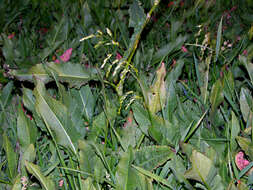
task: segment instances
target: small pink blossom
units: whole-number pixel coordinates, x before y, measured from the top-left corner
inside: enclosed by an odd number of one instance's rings
[[[247,56],[248,55],[248,51],[246,50],[244,50],[243,53],[244,56]]]
[[[235,158],[235,162],[237,166],[240,170],[243,170],[249,163],[249,161],[245,159],[244,158],[244,154],[241,150],[240,152],[236,154]]]
[[[168,7],[172,7],[170,6],[174,5],[174,1],[172,1],[168,3]]]
[[[239,36],[237,36],[236,40],[239,41],[241,40],[241,37]]]
[[[66,50],[60,57],[60,58],[63,62],[67,62],[70,58],[72,54],[72,48],[70,48]],[[60,62],[57,58],[55,61],[56,63],[60,63]]]
[[[8,36],[8,39],[10,39],[14,38],[15,34],[14,32]]]
[[[122,59],[122,58],[121,54],[117,52],[116,55],[116,59],[118,60]]]
[[[181,49],[184,53],[187,53],[188,51],[186,47],[184,46],[182,46]]]
[[[62,178],[59,182],[59,187],[62,187],[64,183],[64,180]]]
[[[232,7],[230,11],[232,12],[233,11],[237,9],[237,6],[233,6],[235,7]]]

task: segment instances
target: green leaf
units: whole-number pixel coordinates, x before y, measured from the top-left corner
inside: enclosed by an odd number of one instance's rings
[[[26,168],[30,174],[31,174],[37,178],[40,182],[42,186],[45,190],[52,190],[56,188],[55,185],[52,180],[44,176],[41,171],[40,167],[30,162],[26,161],[25,160],[25,164]]]
[[[6,107],[10,100],[11,94],[13,87],[14,86],[13,81],[10,81],[7,85],[6,84],[2,90],[1,91],[1,95],[0,93],[1,97],[0,95],[1,99],[0,97],[1,103],[1,111],[4,110],[5,106]]]
[[[224,189],[224,187],[222,183],[221,178],[217,173],[217,169],[215,168],[213,163],[209,158],[193,149],[190,159],[190,160],[192,164],[192,168],[186,171],[184,176],[188,179],[193,179],[203,183],[209,189]]]
[[[246,154],[249,156],[250,160],[253,160],[253,144],[250,140],[250,139],[243,137],[237,136],[236,139],[238,143],[241,148],[245,153]]]
[[[81,87],[78,91],[78,97],[76,97],[80,107],[81,107],[81,111],[90,122],[93,116],[95,105],[95,101],[96,101],[94,96],[91,91],[90,87],[88,85]]]
[[[134,0],[132,5],[130,7],[129,12],[130,18],[129,23],[129,27],[141,27],[145,21],[146,17],[146,16],[143,9],[139,4],[138,1]]]
[[[83,189],[88,190],[97,190],[93,184],[93,182],[92,178],[88,177],[88,178],[83,181],[82,180],[82,185]]]
[[[0,92],[0,124],[1,122],[2,126],[7,119],[8,122],[8,119],[6,113],[6,109],[10,102],[12,94],[11,96],[11,94],[13,87],[13,83],[12,81],[10,82],[6,85],[4,87]],[[2,131],[3,126],[0,129],[0,134]]]
[[[31,144],[23,151],[22,152],[22,153],[20,157],[21,161],[21,169],[22,175],[25,175],[26,174],[25,165],[25,161],[34,162],[36,155],[35,148],[33,144]]]
[[[105,174],[105,169],[100,159],[97,155],[93,148],[92,148],[88,142],[84,141],[79,141],[79,145],[78,146],[80,150],[79,152],[80,160],[80,170],[87,173],[94,174],[95,178],[95,180],[100,181]],[[85,175],[83,174],[84,177],[88,177],[88,175]],[[97,169],[100,168],[99,170]]]
[[[252,63],[248,60],[247,59],[245,56],[239,56],[240,63],[241,62],[242,62],[245,68],[246,68],[250,78],[252,84],[253,86],[253,63]]]
[[[200,76],[201,81],[202,81],[200,85],[199,85],[201,93],[202,101],[203,99],[204,104],[206,104],[208,95],[208,91],[209,75],[209,71],[212,55],[211,53],[206,59],[206,60],[201,61],[198,66],[198,68]]]
[[[18,111],[17,126],[17,133],[18,139],[20,143],[22,149],[25,150],[30,144],[34,144],[36,140],[37,136],[37,129],[33,120],[32,121],[28,118],[27,117],[22,109],[21,104],[21,102],[18,107]]]
[[[138,124],[138,125],[142,131],[145,135],[148,135],[148,129],[150,125],[151,127],[151,121],[150,123],[149,116],[147,110],[146,110],[138,103],[136,102],[131,106],[133,111],[134,117]]]
[[[216,54],[215,59],[215,63],[218,59],[218,58],[220,50],[221,43],[222,33],[222,18],[221,18],[218,29],[217,33],[216,46],[215,52]]]
[[[133,165],[131,166],[141,173],[155,180],[156,181],[161,183],[165,185],[171,189],[174,189],[169,182],[169,181],[155,174],[140,167]]]
[[[79,135],[67,113],[67,110],[65,106],[61,103],[49,96],[46,92],[46,90],[43,83],[39,80],[37,80],[37,84],[35,89],[34,90],[34,94],[36,98],[36,102],[35,106],[37,111],[44,121],[49,132],[55,139],[57,143],[61,145],[71,149],[74,153],[78,153],[75,147],[75,143],[76,143],[79,137]]]
[[[217,80],[212,87],[211,93],[210,95],[211,111],[210,115],[212,115],[209,117],[213,118],[219,105],[221,104],[224,99],[223,90],[223,85],[221,81],[219,80]]]
[[[146,146],[136,151],[135,154],[134,164],[137,166],[141,167],[146,170],[150,171],[158,167],[163,164],[169,159],[171,158],[174,153],[169,146]]]
[[[170,121],[172,120],[172,116],[177,106],[177,104],[176,83],[178,79],[182,72],[182,70],[184,66],[184,62],[181,60],[177,60],[176,66],[169,72],[167,77],[166,80],[166,101],[167,102],[166,107],[165,109],[167,114],[166,114],[165,118]]]
[[[116,169],[116,173],[115,175],[117,184],[116,189],[119,190],[126,190],[131,188],[129,188],[131,181],[129,180],[130,176],[130,172],[131,164],[133,160],[133,153],[131,149],[128,149],[128,151],[123,153],[122,154],[121,158],[118,164]]]
[[[32,90],[23,87],[22,89],[23,95],[22,99],[25,107],[30,111],[32,112],[33,116],[33,118],[38,128],[39,127],[42,131],[46,131],[46,127],[45,125],[36,111],[35,106],[35,101],[36,101],[34,96]]]
[[[253,112],[253,98],[252,98],[250,90],[249,90],[245,88],[241,88],[240,97],[240,107],[244,121],[247,123],[247,126],[252,126]]]
[[[179,35],[176,39],[175,41],[169,43],[162,47],[156,52],[152,58],[152,63],[154,64],[158,63],[165,57],[171,54],[175,51],[180,50],[181,47],[186,40],[187,38],[188,37],[184,36]]]
[[[148,189],[152,189],[152,185],[150,180],[148,180],[145,176],[140,173],[139,173],[133,168],[132,168],[131,164],[133,160],[133,153],[131,148],[129,148],[127,152],[122,153],[120,160],[116,168],[116,189],[119,190],[139,189],[144,190]]]
[[[17,154],[15,153],[10,141],[7,135],[4,132],[3,137],[3,147],[6,154],[8,166],[8,169],[7,167],[9,178],[12,180],[14,180],[17,174],[17,167],[18,163]]]
[[[45,83],[47,83],[54,80],[53,78],[49,76],[45,68],[43,67],[48,67],[49,72],[51,70],[57,74],[60,81],[69,83],[70,87],[75,87],[79,88],[86,83],[91,80],[95,80],[96,78],[96,71],[91,69],[84,68],[82,65],[78,64],[74,64],[69,62],[63,63],[58,64],[53,62],[50,62],[45,65],[42,64],[38,64],[29,69],[27,72],[22,70],[12,70],[10,73],[18,79],[18,80],[23,81],[29,81],[33,82],[34,81],[34,77],[39,79]]]
[[[232,119],[229,124],[229,127],[231,131],[230,142],[230,148],[232,152],[236,150],[237,149],[237,145],[236,138],[240,132],[240,126],[237,118],[234,113],[233,111],[232,114]]]
[[[22,189],[21,178],[19,174],[15,179],[11,190],[18,190]]]
[[[120,131],[122,139],[122,144],[124,148],[124,150],[127,150],[129,146],[136,147],[138,140],[142,134],[142,131],[138,127],[135,121],[134,122],[133,113],[131,112],[129,112],[128,117],[127,116],[126,121],[121,131]]]

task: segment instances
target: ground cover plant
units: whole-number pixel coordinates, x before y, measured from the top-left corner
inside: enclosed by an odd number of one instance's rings
[[[51,190],[58,189],[71,190],[102,189],[130,190],[205,189],[251,189],[253,185],[253,125],[253,66],[252,62],[253,52],[253,5],[252,1],[200,0],[195,1],[185,0],[172,1],[162,0],[73,0],[69,1],[57,0],[42,1],[24,0],[17,1],[3,0],[0,4],[0,85],[0,189],[26,190],[41,189]]]

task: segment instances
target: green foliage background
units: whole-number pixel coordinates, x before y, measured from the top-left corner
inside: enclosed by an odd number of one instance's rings
[[[252,1],[200,0],[195,1],[185,0],[172,1],[158,0],[73,0],[69,1],[59,0],[54,1],[26,0],[15,1],[3,0],[0,4],[0,176],[0,189],[26,189],[65,189],[82,190],[91,189],[142,190],[151,189],[160,190],[173,189],[251,189],[253,182],[252,162],[253,158],[253,125],[253,66],[252,62],[253,52],[252,38],[253,34],[253,5]],[[241,151],[248,166],[241,170],[235,157]],[[61,59],[62,55],[72,47],[72,54],[67,61]]]

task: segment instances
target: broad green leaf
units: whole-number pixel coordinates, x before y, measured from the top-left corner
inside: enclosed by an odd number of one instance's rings
[[[45,83],[47,83],[51,81],[54,81],[54,79],[48,75],[46,70],[45,71],[45,67],[49,67],[46,69],[50,70],[51,70],[57,74],[60,81],[69,83],[70,87],[75,87],[79,88],[86,83],[91,80],[95,80],[96,79],[95,70],[84,68],[82,65],[78,64],[68,63],[70,62],[62,63],[58,64],[53,62],[50,62],[45,65],[41,64],[38,64],[29,69],[28,71],[16,70],[11,71],[11,74],[21,81],[29,81],[33,82],[34,81],[34,77],[39,79]]]
[[[129,187],[133,185],[130,179],[131,176],[130,175],[131,164],[133,160],[133,154],[132,149],[128,149],[128,151],[123,153],[122,152],[121,158],[117,166],[116,171],[116,176],[115,174],[116,182],[116,189],[119,190],[126,190],[130,189],[131,188]]]
[[[138,140],[142,134],[142,131],[138,127],[133,117],[133,114],[131,110],[128,115],[126,119],[126,121],[121,131],[120,131],[122,142],[123,147],[124,145],[124,150],[127,150],[129,146],[136,147]]]
[[[134,168],[139,172],[155,180],[156,181],[165,185],[171,189],[173,189],[173,188],[169,182],[167,182],[169,181],[149,171],[137,166],[133,165],[131,166]]]
[[[88,177],[88,178],[82,181],[82,185],[83,189],[88,190],[97,190],[93,184],[93,182],[92,178]]]
[[[253,112],[253,98],[252,98],[250,90],[249,90],[245,88],[241,88],[240,97],[240,107],[244,121],[246,122],[247,126],[252,126]]]
[[[239,110],[238,105],[234,102],[235,100],[235,84],[233,74],[230,70],[229,72],[225,73],[223,81],[224,85],[224,89],[223,90],[224,96],[232,107],[233,109],[237,116],[238,114],[239,116]]]
[[[214,116],[216,111],[218,107],[222,102],[224,100],[223,91],[223,85],[221,81],[219,80],[217,80],[212,87],[211,93],[210,95],[211,111],[211,119]]]
[[[148,135],[148,129],[150,125],[151,127],[151,123],[149,118],[148,111],[143,108],[144,107],[139,104],[140,103],[135,102],[132,106],[134,117],[138,124],[138,125],[142,131],[145,135]]]
[[[79,146],[78,146],[80,150],[79,152],[80,162],[80,170],[94,175],[95,176],[95,180],[100,181],[105,174],[105,169],[100,159],[97,155],[93,148],[90,146],[88,142],[84,141],[79,141]],[[83,174],[84,177],[88,177],[88,175],[85,175]],[[97,169],[100,168],[100,170]],[[103,167],[100,167],[101,166]]]
[[[14,180],[17,174],[17,170],[18,160],[17,155],[14,151],[13,145],[11,143],[7,135],[4,132],[3,137],[3,147],[6,154],[7,164],[8,162],[8,169],[7,167],[9,178],[12,180]]]
[[[75,145],[79,137],[79,135],[75,127],[72,123],[67,113],[67,110],[65,106],[60,102],[59,102],[51,97],[46,93],[46,90],[43,83],[39,80],[37,80],[37,84],[35,89],[34,90],[34,94],[36,98],[36,102],[35,106],[37,111],[42,118],[45,123],[50,134],[56,141],[56,143],[71,149],[74,153],[78,153],[77,152]]]
[[[185,174],[186,169],[183,162],[185,161],[183,159],[179,157],[174,154],[171,160],[170,162],[169,160],[169,166],[175,177],[180,183],[184,183],[188,189],[194,189],[188,180],[184,177],[184,172]]]
[[[34,162],[36,155],[35,148],[33,144],[30,144],[23,152],[22,150],[22,154],[20,158],[21,160],[21,169],[22,175],[25,175],[26,174],[25,165],[25,161]]]
[[[136,151],[135,154],[134,165],[141,167],[146,170],[150,171],[158,167],[163,164],[169,159],[171,158],[174,153],[169,146],[146,146]]]
[[[217,169],[214,167],[213,163],[209,158],[193,149],[192,156],[191,154],[190,160],[192,164],[192,168],[186,171],[184,176],[189,179],[193,179],[203,183],[207,188],[218,189],[224,189],[224,186],[221,186],[221,182],[220,177],[217,173]]]
[[[222,18],[221,18],[218,29],[217,33],[216,46],[215,52],[216,54],[215,59],[215,63],[218,59],[218,58],[220,50],[221,43],[222,33]]]
[[[232,152],[236,150],[237,146],[236,138],[238,135],[240,131],[240,126],[237,118],[234,113],[233,111],[232,114],[232,119],[229,124],[230,132],[231,130],[230,143],[230,148]]]
[[[35,103],[36,101],[34,96],[32,90],[23,87],[22,89],[23,95],[22,99],[25,107],[30,111],[33,113],[33,118],[36,124],[42,131],[46,131],[46,127],[44,123],[36,111],[35,107]]]
[[[9,102],[11,95],[12,90],[14,85],[13,82],[14,81],[10,81],[7,85],[5,85],[3,89],[1,91],[0,98],[1,96],[0,100],[1,98],[1,105],[0,103],[1,107],[1,111],[4,110],[4,109],[7,105]]]
[[[25,160],[25,164],[27,171],[28,169],[28,172],[34,176],[39,180],[42,187],[46,190],[52,190],[56,188],[54,182],[50,179],[49,178],[44,176],[41,171],[40,167],[30,162],[26,161]]]
[[[122,153],[121,156],[120,160],[116,168],[116,189],[119,190],[139,189],[142,190],[151,189],[149,190],[153,189],[152,186],[151,180],[146,177],[142,174],[136,171],[131,165],[131,164],[133,160],[133,153],[130,147],[127,152]]]
[[[11,96],[11,94],[13,87],[14,86],[12,81],[10,82],[6,85],[3,88],[0,92],[0,123],[3,125],[6,120],[8,120],[6,113],[6,109],[10,102],[12,94]],[[0,130],[0,134],[2,132],[3,126],[1,126]]]
[[[99,114],[95,117],[94,116],[93,122],[91,128],[91,130],[89,127],[90,132],[88,136],[88,140],[92,140],[92,141],[96,142],[96,141],[100,134],[102,134],[105,130],[107,126],[107,122],[106,117],[104,112],[102,112]]]
[[[177,106],[177,102],[176,85],[177,87],[176,83],[178,79],[182,72],[183,66],[184,68],[184,63],[182,60],[178,60],[176,64],[175,68],[174,68],[169,72],[167,77],[166,80],[166,103],[165,112],[167,113],[165,117],[165,119],[169,120],[170,121],[172,120],[172,116]]]
[[[150,90],[148,93],[148,106],[151,113],[154,114],[159,111],[165,106],[166,94],[166,85],[165,81],[166,71],[165,65],[163,62],[160,67],[156,72],[156,80],[152,86],[151,85]]]
[[[134,0],[132,5],[130,6],[129,11],[130,18],[129,23],[129,27],[141,27],[145,21],[146,17],[146,16],[143,9],[139,4],[138,1]]]
[[[93,116],[95,106],[95,102],[96,100],[94,96],[91,91],[90,87],[88,85],[81,87],[78,91],[78,92],[75,96],[77,103],[78,101],[78,105],[81,109],[81,113],[89,120],[87,121],[91,121],[91,120]]]
[[[253,144],[250,140],[250,139],[243,137],[237,136],[236,139],[238,143],[241,148],[245,153],[246,154],[249,156],[250,160],[253,160]]]
[[[245,68],[246,68],[250,78],[252,84],[253,86],[253,62],[252,64],[249,60],[248,61],[246,57],[242,56],[240,56],[239,59],[243,64]]]
[[[27,117],[22,109],[21,104],[21,102],[18,107],[18,111],[17,126],[17,133],[18,139],[23,150],[25,150],[30,144],[34,144],[36,140],[37,136],[37,129],[33,120],[32,121],[28,118]]]

